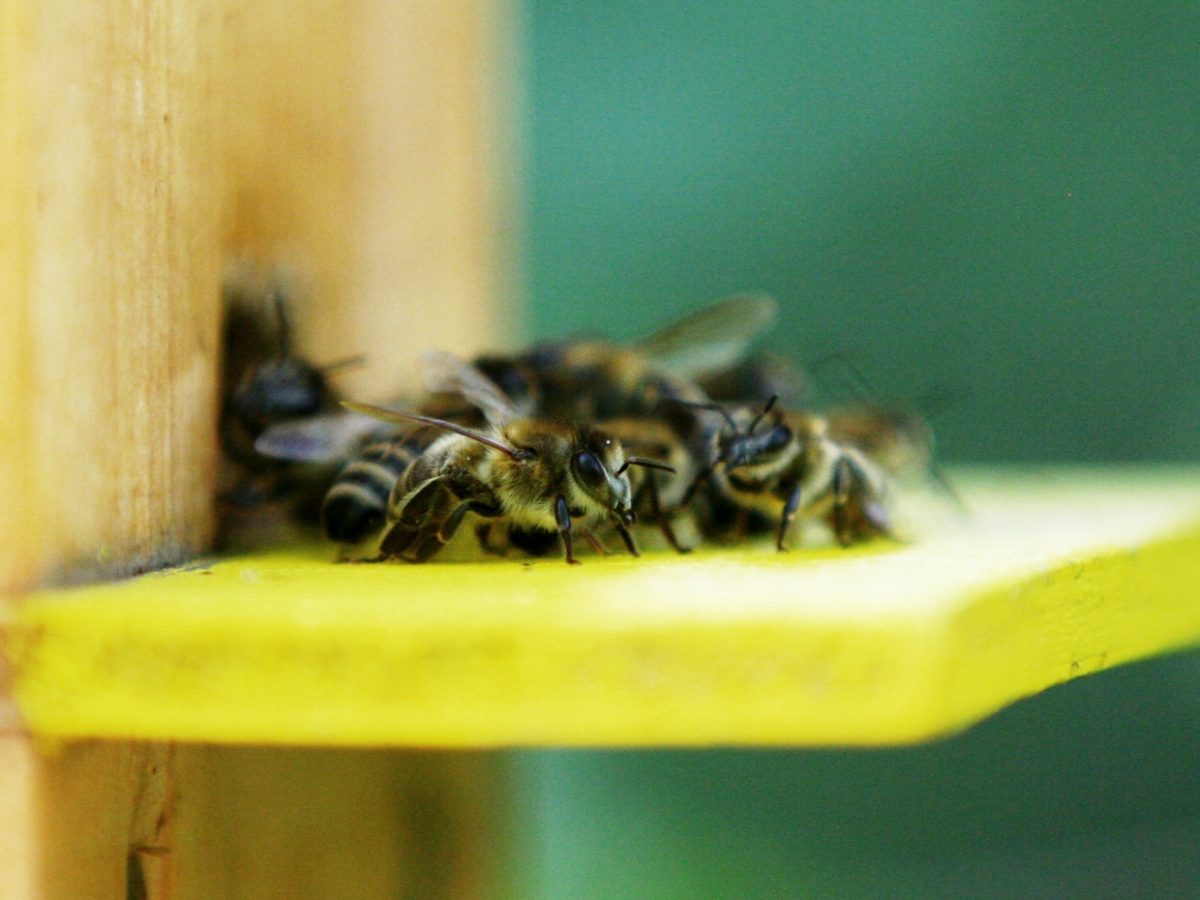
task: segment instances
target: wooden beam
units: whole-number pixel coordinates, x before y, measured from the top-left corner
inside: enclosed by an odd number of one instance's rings
[[[5,406],[0,496],[7,510],[0,536],[6,550],[0,570],[0,589],[18,590],[37,582],[71,580],[154,567],[204,549],[211,535],[218,310],[214,292],[220,269],[218,221],[222,179],[213,146],[216,6],[205,2],[166,5],[140,0],[93,4],[53,0],[46,3],[6,3],[3,69],[5,128],[0,169],[5,315],[0,327],[7,353],[0,385]]]
[[[365,0],[328,4],[188,2],[18,0],[0,5],[0,363],[0,633],[21,603],[6,602],[40,585],[89,580],[161,567],[207,549],[213,533],[221,280],[232,260],[291,272],[297,285],[299,348],[316,361],[366,351],[376,368],[358,373],[361,396],[387,394],[410,378],[414,354],[432,343],[467,351],[495,337],[507,288],[508,238],[502,237],[507,79],[508,7],[478,0],[425,4]],[[421,866],[430,861],[454,870],[443,882],[471,896],[486,849],[481,826],[465,833],[454,826],[486,792],[484,767],[441,760],[406,763],[390,755],[180,749],[157,741],[76,742],[47,749],[23,730],[9,696],[0,659],[0,891],[5,898],[149,897],[399,895],[412,884],[431,897]],[[447,846],[419,830],[409,797],[425,797],[444,820]],[[313,808],[310,778],[326,786],[324,810]],[[318,856],[307,843],[317,839],[330,845]],[[317,834],[323,811],[332,832]]]
[[[382,897],[463,898],[488,896],[500,878],[498,837],[502,782],[499,758],[482,754],[277,748],[238,748],[131,741],[84,741],[36,748],[24,736],[11,734],[0,737],[0,896],[14,900],[130,900],[205,900],[209,898]]]
[[[280,0],[246,5],[207,0],[163,5],[144,0],[114,0],[100,5],[54,0],[4,4],[0,68],[0,304],[4,359],[0,363],[0,504],[12,513],[0,525],[0,592],[16,593],[40,583],[74,581],[153,568],[203,550],[212,536],[221,277],[231,260],[292,274],[300,350],[318,362],[365,352],[371,364],[344,376],[343,388],[365,399],[382,399],[415,380],[415,355],[432,345],[465,352],[503,339],[513,284],[510,262],[515,232],[508,178],[511,40],[508,5],[474,0],[429,4],[362,1],[300,6]]]

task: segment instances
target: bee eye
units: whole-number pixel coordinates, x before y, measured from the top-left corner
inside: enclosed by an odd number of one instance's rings
[[[584,451],[575,455],[572,460],[572,466],[577,477],[582,481],[585,486],[595,489],[600,489],[608,483],[608,473],[598,457],[590,451]]]
[[[778,426],[772,430],[762,446],[763,452],[777,452],[783,449],[789,444],[792,439],[792,433],[789,427],[783,426]]]

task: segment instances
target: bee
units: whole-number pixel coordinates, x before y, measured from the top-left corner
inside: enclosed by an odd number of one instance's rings
[[[741,295],[722,300],[683,318],[630,345],[597,339],[574,339],[536,343],[528,350],[514,354],[485,354],[472,359],[472,365],[503,390],[513,403],[535,417],[559,421],[601,421],[624,417],[655,416],[662,401],[675,400],[703,402],[709,398],[694,380],[701,374],[729,368],[743,357],[750,342],[774,319],[778,307],[772,299],[757,295]]]
[[[777,303],[762,295],[736,295],[716,302],[628,345],[596,339],[543,342],[520,354],[480,356],[473,363],[499,385],[530,414],[546,420],[595,422],[619,436],[626,448],[635,448],[644,457],[668,463],[676,472],[668,475],[648,469],[633,473],[638,516],[651,517],[673,548],[685,551],[672,529],[672,521],[687,514],[683,500],[699,468],[713,461],[705,458],[712,445],[712,433],[721,427],[722,419],[706,408],[710,398],[698,379],[708,378],[719,384],[725,372],[742,379],[747,347],[777,316]],[[790,374],[773,358],[754,369],[762,377],[782,378],[791,386]]]
[[[683,554],[692,550],[679,539],[675,527],[682,520],[693,532],[697,529],[689,504],[685,502],[690,486],[700,473],[701,461],[690,445],[687,428],[663,415],[656,417],[628,417],[601,422],[600,427],[620,440],[626,450],[637,454],[640,459],[655,462],[654,466],[645,465],[629,472],[633,493],[633,508],[639,522],[655,524],[669,546]],[[668,406],[663,409],[664,414],[673,409]]]
[[[484,430],[418,413],[405,413],[357,403],[343,403],[349,410],[397,425],[417,424],[446,431],[406,466],[390,493],[385,527],[379,547],[379,559],[399,558],[418,563],[430,559],[452,538],[469,512],[484,519],[502,519],[519,532],[558,532],[567,562],[575,565],[574,536],[577,530],[594,548],[601,546],[591,529],[604,522],[615,528],[630,555],[639,555],[630,528],[634,524],[633,493],[627,470],[634,465],[670,470],[668,464],[626,455],[619,440],[597,427],[524,417],[521,408],[476,367],[448,354],[427,354],[426,365],[443,393],[458,393],[478,408],[488,423]]]
[[[423,454],[440,434],[437,429],[424,427],[406,432],[399,432],[368,443],[341,468],[323,499],[320,514],[323,531],[330,540],[343,545],[358,544],[379,533],[386,521],[388,499],[396,483],[412,463]]]
[[[812,405],[814,390],[813,378],[809,371],[778,354],[767,351],[758,351],[726,368],[704,374],[698,379],[698,385],[712,402],[728,405],[758,405],[763,397],[777,396],[784,406],[790,408],[805,408]]]
[[[729,499],[738,509],[769,516],[775,521],[777,550],[786,550],[789,531],[797,518],[825,519],[838,543],[844,547],[876,536],[892,536],[887,504],[889,481],[885,469],[860,448],[837,439],[828,418],[809,412],[784,412],[776,408],[775,396],[756,414],[743,407],[732,411],[716,406],[728,425],[715,436],[714,465],[703,473],[719,497]]]
[[[220,422],[221,445],[229,457],[248,468],[264,469],[271,465],[271,460],[256,452],[253,442],[267,429],[283,421],[310,416],[333,405],[334,399],[323,371],[292,352],[290,324],[282,291],[276,287],[269,293],[276,321],[268,325],[259,311],[235,300],[230,303],[225,322],[225,390]]]
[[[288,497],[304,508],[313,496],[321,496],[333,472],[327,466],[303,464],[313,462],[300,456],[282,455],[272,450],[272,433],[329,414],[337,408],[338,396],[328,378],[334,370],[360,361],[357,357],[318,367],[294,351],[286,296],[277,284],[264,294],[230,286],[226,290],[222,407],[218,427],[221,449],[233,466],[225,478],[229,486],[221,494],[234,507],[252,508]],[[265,315],[264,305],[269,305],[273,314]]]
[[[649,466],[631,470],[637,514],[652,516],[673,546],[683,550],[670,527],[687,484],[680,483],[693,469],[691,450],[702,451],[708,446],[707,433],[715,420],[699,425],[709,413],[673,406],[666,414],[659,408],[663,399],[707,399],[687,374],[730,365],[741,357],[750,341],[775,315],[775,302],[761,296],[741,296],[724,300],[670,325],[641,341],[628,346],[597,340],[542,343],[523,353],[481,355],[468,365],[475,372],[465,382],[461,376],[468,364],[447,355],[427,354],[424,365],[427,396],[417,407],[418,414],[478,430],[490,427],[480,409],[499,393],[508,407],[500,414],[511,420],[535,419],[566,424],[582,421],[602,424],[614,414],[622,417],[611,422],[625,446],[646,447],[644,456],[676,467],[681,474],[652,473]],[[258,440],[259,451],[289,459],[348,459],[322,504],[322,520],[327,537],[341,544],[358,544],[374,533],[384,519],[391,489],[411,462],[429,447],[431,430],[414,431],[415,422],[389,426],[346,411],[275,429]],[[529,553],[545,552],[556,533],[508,524],[508,543]],[[488,539],[494,530],[486,523],[480,529],[483,547],[496,551]],[[491,383],[480,401],[479,379]]]

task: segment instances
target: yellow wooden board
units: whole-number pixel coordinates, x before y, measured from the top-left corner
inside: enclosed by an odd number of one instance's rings
[[[557,560],[368,565],[335,565],[328,547],[311,545],[216,561],[118,583],[35,595],[19,606],[7,638],[16,699],[31,730],[46,737],[97,736],[333,745],[495,746],[529,745],[879,744],[919,740],[961,728],[1021,697],[1071,678],[1200,640],[1200,472],[1193,468],[973,472],[959,477],[971,517],[936,536],[907,545],[881,544],[860,550],[802,549],[779,555],[769,543],[677,555],[590,557],[578,568]]]

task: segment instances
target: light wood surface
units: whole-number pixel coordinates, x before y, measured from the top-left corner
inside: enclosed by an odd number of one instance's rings
[[[391,897],[452,898],[489,896],[498,879],[499,760],[480,754],[223,747],[130,741],[88,741],[35,747],[21,736],[0,736],[0,823],[0,895],[9,900],[128,900],[175,900]]]
[[[4,254],[2,342],[6,349],[0,399],[5,409],[0,493],[6,513],[0,535],[6,549],[0,569],[0,588],[17,589],[42,580],[73,580],[176,561],[206,546],[212,527],[211,495],[218,311],[213,292],[220,270],[218,222],[220,177],[215,148],[213,47],[219,18],[212,3],[169,5],[133,1],[100,5],[57,1],[5,4],[3,80],[5,122],[0,171],[0,253]]]
[[[381,399],[416,381],[415,355],[433,345],[463,351],[503,342],[511,313],[513,247],[518,239],[510,188],[511,24],[507,5],[468,0],[429,5],[372,0],[298,7],[282,0],[246,5],[205,0],[165,6],[141,0],[94,4],[55,0],[4,4],[0,70],[0,341],[6,349],[0,368],[0,505],[11,512],[0,525],[0,592],[16,593],[40,583],[76,581],[152,568],[204,550],[213,534],[221,279],[231,264],[284,275],[293,288],[299,350],[318,363],[365,353],[369,364],[339,376],[340,386],[358,397]]]
[[[317,363],[366,352],[372,365],[347,375],[346,389],[367,396],[389,394],[414,377],[414,354],[433,344],[466,351],[501,339],[513,284],[509,130],[511,20],[506,4],[466,0],[426,5],[365,0],[329,4],[189,2],[18,0],[0,5],[0,407],[0,634],[32,588],[124,575],[172,563],[206,550],[213,536],[222,279],[232,265],[285,274],[294,288],[298,349]],[[178,748],[163,742],[110,741],[48,746],[27,734],[8,694],[6,660],[0,660],[0,893],[6,900],[150,897],[440,896],[426,879],[436,869],[457,896],[473,896],[486,842],[454,824],[473,809],[458,787],[486,797],[485,776],[472,764],[391,756]],[[410,797],[425,798],[448,843],[421,831]]]

